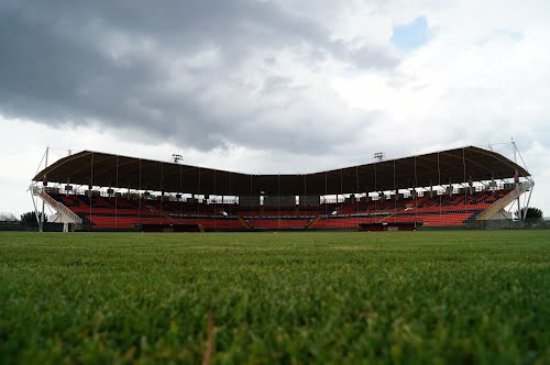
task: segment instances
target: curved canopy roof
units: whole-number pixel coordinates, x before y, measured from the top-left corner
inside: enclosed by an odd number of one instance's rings
[[[401,189],[462,182],[509,178],[517,174],[522,177],[530,176],[527,170],[498,153],[477,147],[470,146],[455,149],[313,173],[303,174],[262,175],[241,173],[181,164],[129,157],[90,151],[83,151],[61,159],[38,173],[32,180],[73,184],[185,193],[223,195],[321,195]]]

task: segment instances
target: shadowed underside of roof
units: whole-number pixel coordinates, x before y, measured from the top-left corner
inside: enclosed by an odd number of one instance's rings
[[[477,147],[470,146],[455,149],[391,160],[307,174],[258,175],[234,172],[201,167],[122,156],[90,151],[83,151],[61,159],[38,173],[32,180],[73,184],[185,193],[224,195],[318,195],[389,190],[444,185],[451,183],[462,183],[470,180],[477,181],[510,178],[517,174],[522,177],[530,176],[527,170],[500,154]]]

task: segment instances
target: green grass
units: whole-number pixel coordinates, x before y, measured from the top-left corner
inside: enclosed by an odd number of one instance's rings
[[[0,233],[0,363],[201,363],[207,342],[207,313],[213,314],[216,329],[212,364],[267,363],[396,363],[537,364],[550,363],[550,231],[504,231],[497,232],[327,233],[201,234],[54,234]]]

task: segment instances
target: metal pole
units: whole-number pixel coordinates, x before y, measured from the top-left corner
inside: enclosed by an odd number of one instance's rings
[[[92,221],[93,209],[92,205],[93,205],[92,195],[93,185],[93,170],[94,158],[94,154],[92,151],[90,162],[91,160],[90,167],[90,179],[88,188],[89,204],[89,220],[90,226],[92,225]]]
[[[39,231],[40,232],[42,232],[42,226],[40,217],[40,213],[37,206],[34,198],[34,194],[33,190],[34,186],[34,182],[31,182],[31,188],[30,186],[31,192],[31,196],[33,199],[33,203],[35,210],[35,220],[36,220]],[[40,171],[45,158],[47,154],[48,148],[47,148],[40,161],[36,171],[35,176]],[[44,189],[44,187],[41,188]]]
[[[359,200],[357,197],[357,196],[359,193],[359,178],[358,167],[357,165],[355,170],[356,174],[356,183],[355,194],[356,212],[360,211],[359,210]]]
[[[31,184],[31,190],[30,188],[31,196],[31,200],[32,198],[35,214],[35,219],[37,223],[37,224],[40,228],[40,220],[38,215],[39,213],[34,196],[33,191],[33,187]]]
[[[280,172],[278,172],[277,177],[277,203],[278,219],[279,219],[281,215],[280,212]]]
[[[39,231],[43,233],[43,229],[45,217],[45,203],[43,199],[42,204],[42,213],[40,218]],[[49,148],[49,147],[46,148],[45,157],[45,161],[44,168],[47,168],[48,166]]]
[[[397,222],[397,207],[398,191],[396,183],[396,162],[394,159],[393,164],[393,176],[394,194],[395,192],[394,201],[394,223]]]
[[[377,202],[380,196],[379,195],[377,183],[377,160],[375,160],[373,168],[374,170],[374,188],[376,196],[376,200],[374,200],[374,212],[376,213],[377,211]],[[379,221],[378,220],[376,214],[375,216],[375,222]]]
[[[522,214],[521,210],[521,206],[520,195],[518,195],[517,200],[517,216],[519,221],[524,221],[524,214]],[[513,141],[513,137],[511,143],[513,147],[514,159],[514,161],[517,165],[517,154],[518,150],[514,140]],[[516,183],[516,189],[519,190],[519,184]]]
[[[139,176],[139,181],[138,186],[139,184],[138,204],[138,223],[141,231],[143,230],[142,227],[141,213],[142,205],[143,192],[142,189],[142,161],[143,160],[139,159],[139,164],[138,168]]]
[[[198,200],[198,197],[201,193],[201,169],[202,168],[198,167],[197,171],[198,177],[197,175],[198,191],[196,200],[197,201],[193,203],[196,204],[197,208],[197,211],[196,222],[198,226],[200,223],[200,218],[199,220],[200,212],[200,204]]]
[[[418,186],[417,167],[417,157],[415,154],[414,159],[414,175],[415,181],[414,186],[415,184],[413,191],[414,189],[415,194],[414,199],[415,197],[415,229],[418,224],[418,191],[416,190]]]
[[[117,193],[113,191],[115,194],[114,201],[115,199],[115,229],[118,229],[118,200]],[[117,154],[116,159],[116,187],[118,190],[119,184],[119,157]]]
[[[519,221],[523,221],[523,215],[521,211],[520,195],[519,197],[519,194],[516,200],[517,200],[517,209],[518,209],[517,213],[518,219]],[[519,190],[519,186],[516,186],[516,189]]]
[[[308,202],[307,193],[307,178],[305,173],[304,176],[304,197],[305,201],[304,208],[304,215],[307,215],[307,206]]]
[[[440,153],[439,151],[437,156],[438,174],[438,182],[440,188],[441,186],[441,179],[440,160]],[[442,212],[442,199],[440,194],[439,197],[439,214],[441,218]]]
[[[178,199],[178,214],[179,212],[178,218],[181,219],[182,217],[182,213],[183,193],[183,183],[182,170],[182,166],[180,163],[179,168],[179,176],[180,184],[179,189],[180,199]],[[223,203],[223,199],[222,197],[222,201]]]
[[[466,167],[465,148],[464,146],[463,149],[463,170],[464,174],[463,178],[463,182],[466,182],[466,178],[467,174]],[[468,203],[467,194],[467,190],[468,189],[464,188],[464,203],[465,205]],[[462,184],[461,185],[462,187]]]
[[[214,195],[217,196],[217,182],[216,170],[214,170],[213,183],[214,181]],[[217,217],[215,217],[214,221],[214,225],[216,228],[218,224],[218,220]],[[217,205],[217,198],[216,196],[216,200],[214,200],[214,205]],[[210,202],[208,203],[212,203],[212,197],[210,197]],[[208,210],[208,208],[207,207],[207,211],[209,215],[211,214]],[[223,196],[222,199],[223,201]]]
[[[340,169],[340,194],[343,198],[343,169]],[[339,199],[337,199],[337,203],[339,203]]]
[[[161,166],[160,177],[160,186],[161,190],[160,203],[160,209],[161,223],[161,227],[164,223],[164,205],[163,207],[164,199],[164,193],[165,195],[163,183],[164,175],[164,165],[162,162]]]
[[[327,197],[328,195],[328,180],[327,173],[326,170],[324,174],[325,180],[325,195],[324,199],[325,209],[325,215],[329,214],[328,213]]]

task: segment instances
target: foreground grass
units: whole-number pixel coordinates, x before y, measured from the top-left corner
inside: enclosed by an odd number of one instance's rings
[[[212,314],[215,324],[212,363],[479,363],[483,364],[530,363],[550,363],[550,231],[501,232],[330,233],[202,234],[30,234],[0,233],[0,363],[201,363],[207,344],[207,314]]]

